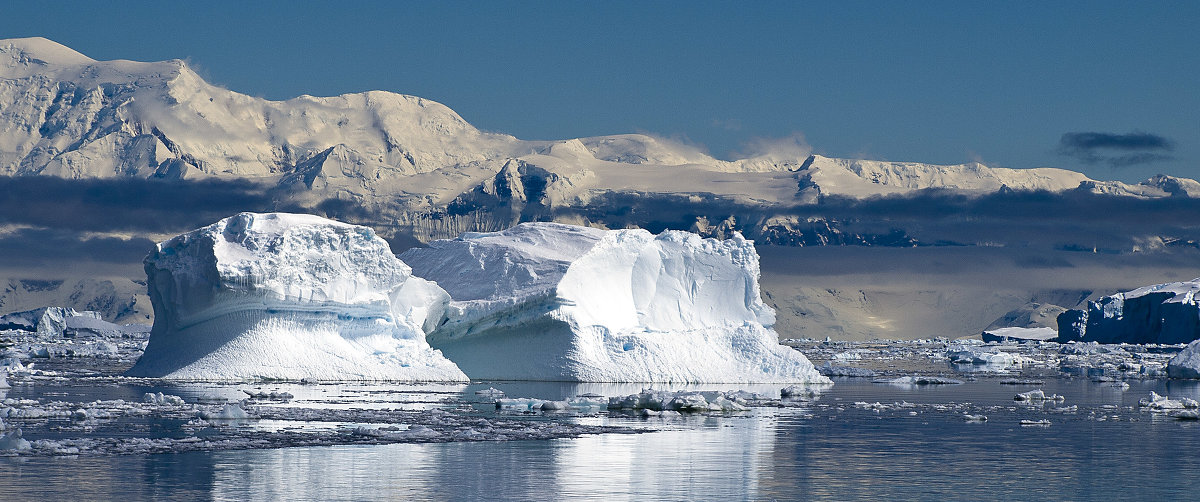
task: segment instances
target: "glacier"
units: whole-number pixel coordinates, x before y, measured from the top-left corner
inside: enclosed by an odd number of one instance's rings
[[[1200,339],[1200,308],[1196,296],[1200,289],[1200,278],[1189,281],[1175,282],[1148,286],[1089,301],[1086,310],[1068,310],[1058,316],[1059,342],[1080,341],[1107,343],[1149,343],[1172,344],[1186,343]]]
[[[464,381],[466,375],[425,341],[426,320],[437,319],[449,298],[437,285],[411,275],[410,269],[392,254],[387,243],[369,228],[337,222],[316,216],[278,213],[241,213],[158,244],[144,262],[155,320],[145,352],[127,375],[187,380],[239,380],[274,379],[428,381]]]
[[[400,256],[416,276],[436,282],[452,297],[438,326],[427,334],[430,345],[441,350],[473,379],[532,380],[599,382],[761,383],[780,382],[828,382],[801,353],[779,344],[773,331],[774,311],[760,300],[758,256],[752,243],[738,234],[727,240],[705,239],[689,232],[669,231],[656,235],[641,229],[605,230],[554,223],[525,223],[501,232],[466,233],[456,239],[434,241],[427,247],[410,249]]]

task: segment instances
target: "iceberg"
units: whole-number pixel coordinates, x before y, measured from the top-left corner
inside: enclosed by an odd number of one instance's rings
[[[155,315],[148,346],[128,375],[188,380],[243,380],[272,379],[428,381],[464,381],[466,375],[424,341],[429,319],[437,319],[449,298],[439,286],[411,275],[410,268],[392,254],[387,243],[366,227],[337,222],[311,215],[241,213],[158,244],[144,261],[149,293]]]
[[[412,266],[414,275],[437,282],[452,298],[436,328],[426,338],[473,379],[603,382],[744,383],[828,383],[801,352],[781,345],[772,329],[775,312],[761,301],[758,282],[760,261],[752,243],[738,234],[727,240],[704,239],[690,232],[668,231],[655,235],[643,229],[605,230],[553,223],[525,223],[501,232],[467,234],[403,252],[400,259]]]
[[[1196,295],[1200,290],[1200,278],[1188,281],[1158,284],[1089,301],[1087,310],[1068,310],[1058,316],[1059,335],[1058,341],[1062,343],[1077,341],[1108,343],[1128,343],[1143,344],[1148,343],[1171,344],[1187,343],[1200,338],[1200,306]]]
[[[1178,354],[1169,361],[1166,369],[1167,373],[1170,378],[1190,379],[1200,379],[1200,339],[1190,343]]]
[[[947,349],[947,357],[952,363],[974,365],[984,365],[1004,367],[1015,365],[1015,359],[1012,355],[1005,352],[988,350],[984,348],[967,346],[952,346]]]
[[[39,337],[52,338],[63,336],[69,328],[75,328],[76,324],[83,326],[102,323],[109,324],[102,321],[99,313],[91,311],[77,311],[71,308],[61,307],[43,307],[38,309],[8,314],[0,317],[0,329],[5,329],[36,332]]]

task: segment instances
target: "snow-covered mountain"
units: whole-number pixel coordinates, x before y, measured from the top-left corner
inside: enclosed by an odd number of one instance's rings
[[[97,61],[42,37],[0,40],[0,173],[10,175],[49,175],[67,178],[150,177],[180,179],[213,177],[250,179],[289,190],[289,199],[308,206],[330,198],[354,201],[405,222],[458,205],[460,214],[504,203],[526,206],[582,206],[613,192],[703,195],[749,205],[780,205],[814,202],[814,195],[860,198],[931,188],[987,193],[1002,189],[1063,191],[1081,187],[1098,192],[1149,197],[1200,195],[1200,183],[1161,176],[1138,185],[1091,180],[1079,173],[1058,169],[998,169],[976,164],[949,166],[777,155],[723,162],[689,146],[648,136],[633,134],[553,141],[524,141],[511,136],[479,131],[445,105],[417,97],[374,91],[330,97],[302,96],[284,101],[263,100],[208,84],[181,60],[157,62]]]

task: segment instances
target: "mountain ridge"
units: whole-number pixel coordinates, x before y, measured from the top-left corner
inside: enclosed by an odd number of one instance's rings
[[[300,96],[282,101],[264,100],[210,85],[179,59],[159,62],[97,61],[44,37],[0,41],[0,83],[0,99],[12,104],[0,117],[0,172],[10,175],[44,174],[70,178],[125,176],[172,178],[243,177],[274,184],[326,153],[340,146],[344,150],[334,166],[309,172],[308,190],[317,177],[337,178],[339,174],[355,181],[336,189],[351,189],[354,185],[379,194],[396,194],[395,178],[483,164],[494,176],[511,159],[546,163],[563,181],[599,177],[564,196],[588,198],[579,191],[622,189],[620,183],[648,167],[688,166],[687,172],[697,177],[713,173],[796,173],[790,181],[799,193],[815,185],[821,194],[861,198],[933,188],[988,192],[1000,189],[1063,191],[1087,184],[1097,192],[1149,197],[1170,195],[1148,181],[1138,185],[1092,180],[1079,173],[1055,168],[1016,169],[992,168],[977,163],[944,166],[907,162],[836,159],[819,155],[764,155],[731,161],[718,160],[692,147],[636,133],[552,141],[527,141],[503,134],[481,132],[444,104],[418,97],[377,90],[326,97]],[[778,177],[760,180],[771,196],[721,188],[725,182],[719,177],[703,187],[718,195],[777,203],[807,202],[812,194],[779,195]],[[447,172],[429,191],[466,193],[485,180],[481,176]],[[1191,197],[1200,193],[1187,179],[1172,193]],[[439,201],[453,200],[442,192]]]

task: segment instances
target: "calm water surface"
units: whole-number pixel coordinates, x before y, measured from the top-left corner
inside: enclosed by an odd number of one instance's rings
[[[14,458],[0,459],[0,499],[243,500],[530,500],[577,499],[632,500],[838,500],[861,499],[992,500],[1190,500],[1200,487],[1200,425],[1136,410],[1136,401],[1154,391],[1174,397],[1200,397],[1197,384],[1159,381],[1132,382],[1128,391],[1084,380],[1052,379],[1037,387],[1066,397],[1065,403],[1028,406],[1012,402],[1013,394],[1035,387],[1002,385],[994,378],[959,385],[912,388],[841,379],[807,407],[796,408],[758,408],[749,413],[652,419],[603,415],[578,417],[581,423],[654,427],[660,431],[641,434],[608,434],[542,441],[481,442],[292,448],[123,456]],[[515,384],[491,384],[515,396],[551,398],[604,388]],[[988,415],[984,423],[966,422],[964,412]],[[1050,420],[1050,426],[1021,426],[1022,420]],[[1062,406],[1077,406],[1074,412],[1053,411]],[[854,405],[879,402],[881,406]]]

